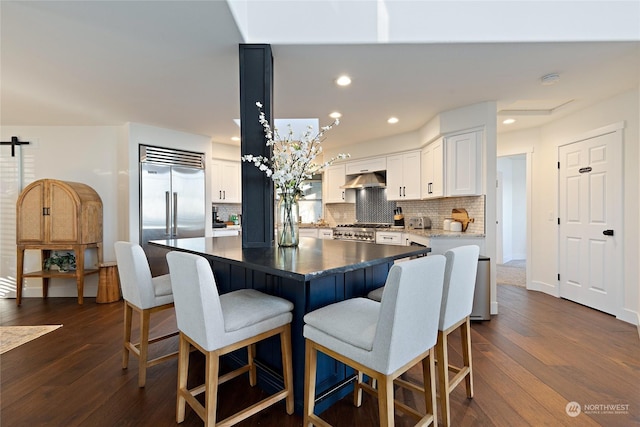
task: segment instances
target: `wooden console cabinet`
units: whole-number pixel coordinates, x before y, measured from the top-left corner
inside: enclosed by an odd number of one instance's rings
[[[78,294],[78,303],[83,304],[84,279],[86,275],[98,273],[103,257],[103,207],[101,199],[95,190],[86,184],[48,179],[42,179],[32,183],[23,190],[18,199],[16,207],[17,242],[17,261],[16,304],[21,305],[23,279],[29,277],[43,278],[43,297],[47,298],[49,278],[76,278]],[[54,251],[74,251],[76,259],[76,271],[63,272],[46,270],[24,273],[24,252],[29,249],[41,250],[43,262]],[[98,263],[94,268],[85,269],[85,250],[93,248],[97,251]]]

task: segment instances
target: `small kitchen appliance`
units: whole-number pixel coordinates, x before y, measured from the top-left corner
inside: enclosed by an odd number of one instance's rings
[[[404,216],[402,212],[402,207],[397,207],[399,208],[394,209],[394,227],[404,227],[405,225]]]
[[[415,216],[417,217],[409,217],[407,227],[410,229],[430,229],[431,227],[431,222],[429,218],[420,216]]]

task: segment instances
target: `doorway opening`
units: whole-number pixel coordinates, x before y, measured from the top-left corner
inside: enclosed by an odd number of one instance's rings
[[[529,208],[527,154],[522,153],[512,155],[497,157],[497,186],[496,199],[497,207],[496,271],[496,283],[501,284],[508,284],[526,287],[527,283],[528,245],[528,236]]]

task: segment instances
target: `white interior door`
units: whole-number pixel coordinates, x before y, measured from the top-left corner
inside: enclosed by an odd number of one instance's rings
[[[619,297],[622,287],[623,232],[622,227],[622,136],[620,130],[559,147],[559,204],[560,230],[559,235],[560,296],[596,309],[615,315],[620,308]]]

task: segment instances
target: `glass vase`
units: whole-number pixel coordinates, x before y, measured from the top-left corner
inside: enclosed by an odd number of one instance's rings
[[[294,247],[298,246],[299,240],[299,213],[298,196],[291,193],[281,193],[278,205],[277,234],[276,239],[278,246],[285,247]]]

